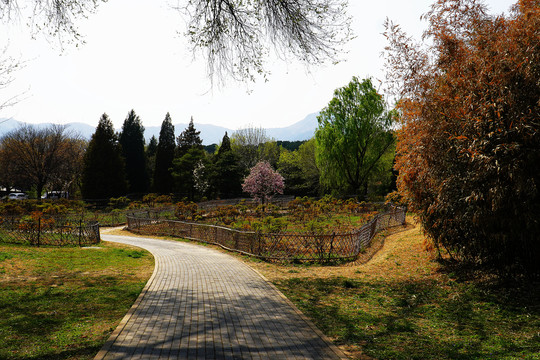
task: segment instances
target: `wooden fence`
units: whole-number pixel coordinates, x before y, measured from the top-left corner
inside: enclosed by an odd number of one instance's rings
[[[84,222],[81,220],[72,220],[64,218],[54,217],[30,216],[7,217],[2,215],[0,218],[0,243],[22,244],[36,246],[86,246],[100,243],[100,238],[99,223],[95,221]]]
[[[266,233],[234,230],[226,227],[163,219],[148,212],[135,213],[127,216],[127,229],[141,234],[169,236],[184,238],[218,245],[226,249],[269,260],[297,261],[312,261],[327,262],[352,260],[356,258],[362,250],[368,247],[377,232],[391,227],[405,224],[406,208],[392,207],[389,211],[375,216],[372,220],[357,230],[349,233],[334,233],[321,235],[292,233]]]

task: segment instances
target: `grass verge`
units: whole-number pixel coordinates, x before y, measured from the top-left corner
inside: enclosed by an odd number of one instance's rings
[[[15,245],[0,245],[0,359],[92,359],[136,299],[153,271],[153,257],[147,252],[140,249],[117,244],[103,243],[99,247],[83,248],[38,248]]]
[[[501,284],[498,280],[484,276],[468,277],[434,260],[424,249],[422,231],[416,226],[386,238],[384,247],[367,263],[332,267],[296,265],[280,265],[257,262],[249,263],[277,286],[282,292],[352,359],[540,359],[540,284]]]

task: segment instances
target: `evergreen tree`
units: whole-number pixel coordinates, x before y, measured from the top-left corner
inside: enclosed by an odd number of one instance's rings
[[[231,147],[230,139],[228,136],[227,132],[225,132],[225,134],[223,138],[220,146],[218,150],[217,156],[219,157],[220,156],[224,153],[228,151],[231,151],[232,148]]]
[[[146,148],[145,152],[146,156],[148,173],[151,181],[150,188],[153,188],[153,181],[155,170],[156,156],[157,152],[158,142],[157,138],[153,135],[150,139],[148,146]]]
[[[145,153],[144,128],[140,119],[132,109],[125,120],[122,129],[119,140],[122,147],[122,151],[126,166],[126,172],[128,183],[128,191],[131,193],[143,193],[149,191],[149,178],[146,163]]]
[[[206,152],[201,148],[193,146],[182,156],[174,159],[173,164],[173,170],[172,175],[175,179],[176,189],[182,197],[185,197],[192,201],[202,197],[207,188],[206,184],[208,163]]]
[[[214,159],[214,164],[211,179],[212,185],[217,196],[221,198],[229,198],[238,196],[242,193],[242,189],[241,185],[243,176],[243,170],[240,164],[240,160],[237,154],[232,151],[229,137],[227,133],[225,133],[220,147]]]
[[[200,131],[196,131],[193,122],[193,117],[192,117],[188,126],[177,138],[178,152],[178,157],[181,157],[187,153],[190,149],[194,147],[202,149],[202,141],[200,138]]]
[[[174,127],[169,113],[167,113],[163,122],[162,122],[157,149],[155,162],[154,181],[154,191],[164,194],[172,193],[173,188],[173,178],[171,172],[174,157],[175,145]]]
[[[97,128],[90,141],[86,152],[84,156],[84,161],[82,179],[82,194],[85,199],[106,199],[123,195],[126,193],[127,187],[124,161],[121,155],[121,149],[111,121],[106,114],[103,114],[99,121]]]
[[[158,146],[158,142],[157,138],[153,135],[150,139],[149,143],[146,149],[146,156],[150,158],[151,157],[155,157],[156,155]]]

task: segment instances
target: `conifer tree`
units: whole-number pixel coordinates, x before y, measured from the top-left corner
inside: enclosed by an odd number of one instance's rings
[[[220,156],[224,153],[232,150],[230,140],[226,131],[225,134],[223,138],[220,146],[218,150],[217,156],[219,157]]]
[[[201,189],[200,182],[202,174],[208,174],[207,168],[209,164],[204,149],[202,145],[202,141],[199,136],[200,132],[195,129],[193,122],[193,118],[191,118],[189,125],[177,138],[177,154],[173,162],[173,171],[172,175],[175,180],[175,187],[182,195],[188,197],[191,201],[203,195],[200,190]]]
[[[216,195],[221,198],[229,198],[239,196],[242,192],[242,180],[243,170],[240,164],[240,160],[237,154],[232,151],[229,137],[227,133],[225,133],[220,147],[214,159],[213,170],[211,176],[211,182]]]
[[[146,152],[146,156],[150,158],[151,157],[155,157],[157,153],[158,143],[158,139],[153,135],[150,139],[150,140],[145,152]]]
[[[131,193],[143,193],[149,191],[149,178],[147,168],[144,148],[145,144],[144,137],[144,128],[140,119],[132,109],[125,120],[122,129],[119,140],[122,147],[122,151],[126,166],[126,172],[128,183],[128,191]]]
[[[176,191],[183,197],[185,197],[192,201],[196,200],[205,195],[206,187],[202,182],[206,182],[208,166],[208,160],[205,151],[201,148],[193,146],[182,156],[174,159],[173,164],[173,170],[172,175],[175,179]]]
[[[157,153],[158,142],[157,138],[153,135],[150,139],[149,143],[145,150],[145,157],[146,157],[148,173],[151,181],[150,183],[150,187],[152,190],[153,186],[153,181],[155,170],[156,155]]]
[[[156,155],[154,177],[154,191],[164,194],[172,193],[173,188],[173,180],[171,172],[174,157],[175,147],[174,125],[173,124],[169,113],[167,113],[163,122],[162,122],[157,149]]]
[[[85,199],[107,199],[111,197],[117,197],[126,193],[127,187],[125,172],[125,167],[117,137],[114,131],[113,125],[107,114],[103,114],[99,121],[97,128],[90,141],[84,157],[84,161],[82,179],[82,194]]]
[[[191,117],[190,123],[186,129],[179,135],[177,139],[178,151],[178,157],[185,155],[190,149],[194,147],[202,149],[202,141],[200,138],[200,132],[195,129],[193,122],[193,117]]]

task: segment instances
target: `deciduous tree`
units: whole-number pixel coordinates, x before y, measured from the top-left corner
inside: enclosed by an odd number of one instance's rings
[[[317,151],[317,165],[321,172],[321,181],[328,187],[336,191],[359,195],[365,198],[367,194],[368,182],[380,164],[385,154],[393,150],[394,136],[392,131],[393,117],[392,112],[387,111],[383,97],[374,88],[370,79],[360,81],[357,77],[353,77],[352,81],[345,87],[335,90],[334,97],[318,116],[318,127],[316,131]]]
[[[278,169],[285,179],[286,186],[285,191],[286,193],[297,196],[316,196],[320,194],[320,186],[319,182],[320,176],[320,172],[317,166],[315,154],[316,140],[313,138],[301,144],[297,151],[293,151],[281,150],[280,157],[278,164]]]
[[[267,137],[265,128],[252,126],[248,126],[234,132],[231,137],[231,145],[232,149],[239,157],[241,165],[246,171],[256,165],[261,160],[260,157],[259,147],[271,139]]]
[[[13,57],[8,55],[8,48],[6,45],[0,52],[0,110],[6,107],[11,106],[15,104],[21,99],[21,95],[9,96],[3,96],[3,92],[14,80],[14,73],[21,68],[23,64]]]
[[[267,202],[276,194],[283,194],[284,184],[284,179],[277,171],[273,170],[270,164],[265,161],[261,161],[254,166],[250,171],[250,173],[246,178],[242,186],[243,191],[248,193],[257,200],[260,200],[263,206]]]
[[[2,170],[11,173],[8,178],[12,181],[12,185],[27,189],[35,187],[39,199],[45,186],[51,187],[55,186],[62,190],[68,187],[79,174],[81,157],[84,151],[84,143],[77,136],[67,133],[64,126],[54,125],[42,129],[29,125],[25,125],[5,135],[0,141],[0,155],[2,165],[6,166]]]
[[[225,74],[237,79],[252,79],[257,75],[265,72],[265,60],[270,51],[278,53],[284,57],[292,56],[308,64],[318,64],[329,60],[333,61],[338,60],[342,45],[351,38],[350,19],[346,15],[346,0],[260,0],[252,1],[230,0],[184,0],[174,7],[189,20],[186,33],[191,42],[194,52],[203,51],[206,56],[210,76],[223,80]],[[32,24],[32,36],[43,31],[64,41],[72,41],[81,42],[82,39],[76,25],[77,20],[85,17],[96,10],[101,1],[96,0],[45,1],[39,0],[2,0],[0,4],[0,18],[8,21],[22,14],[31,18],[27,23]]]
[[[504,274],[528,273],[540,275],[540,223],[538,219],[540,212],[540,50],[540,0],[519,0],[509,16],[490,16],[481,0],[437,0],[425,17],[430,24],[424,35],[430,45],[422,47],[414,43],[394,24],[387,22],[389,80],[398,86],[395,93],[402,99],[399,106],[404,124],[399,132],[397,166],[399,170],[398,187],[408,198],[412,207],[419,215],[425,230],[435,247],[447,250],[455,258],[479,263]]]
[[[291,54],[296,58],[309,64],[320,63],[330,59],[335,60],[341,52],[341,47],[350,37],[349,25],[350,19],[345,15],[346,1],[338,0],[261,0],[251,1],[229,0],[188,0],[186,9],[191,16],[188,32],[194,50],[202,49],[206,54],[209,74],[222,78],[222,74],[230,75],[234,78],[251,79],[256,75],[265,73],[265,59],[270,49],[268,38],[273,45],[272,50],[284,55]]]
[[[269,162],[272,167],[276,167],[279,160],[280,154],[280,147],[278,146],[276,141],[272,140],[271,141],[267,141],[259,146],[258,151],[258,155],[259,161],[265,161]]]

